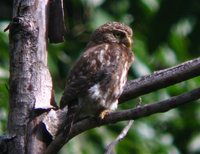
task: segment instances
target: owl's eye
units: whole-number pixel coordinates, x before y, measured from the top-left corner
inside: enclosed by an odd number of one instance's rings
[[[119,39],[124,37],[124,33],[120,32],[115,32],[117,33],[114,33],[115,38]]]

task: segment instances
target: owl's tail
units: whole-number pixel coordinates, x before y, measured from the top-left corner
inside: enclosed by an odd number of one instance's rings
[[[63,127],[60,132],[61,133],[58,133],[61,138],[59,138],[63,141],[60,143],[66,143],[69,139],[70,136],[69,136],[75,120],[77,115],[78,107],[78,105],[72,105],[74,106],[69,106],[68,109],[66,121],[64,123]]]

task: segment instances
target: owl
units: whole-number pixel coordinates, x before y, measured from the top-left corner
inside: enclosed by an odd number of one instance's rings
[[[127,80],[127,74],[130,67],[134,59],[133,53],[131,49],[132,41],[132,36],[133,34],[132,29],[124,24],[117,22],[108,22],[95,30],[91,36],[90,40],[82,54],[73,67],[70,72],[64,92],[60,102],[60,107],[63,108],[67,105],[69,109],[75,105],[78,106],[78,110],[77,114],[79,119],[89,116],[99,116],[102,120],[110,112],[116,109],[118,104],[118,100],[122,92],[124,87]]]

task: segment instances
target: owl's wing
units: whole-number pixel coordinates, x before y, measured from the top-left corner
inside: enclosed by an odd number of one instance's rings
[[[101,52],[106,50],[109,48],[105,48],[106,44],[102,44],[86,49],[86,50],[78,60],[70,72],[66,86],[62,97],[60,103],[60,107],[62,108],[72,103],[77,100],[77,96],[80,95],[84,95],[90,87],[91,87],[95,84],[103,80],[110,80],[108,79],[112,77],[110,73],[106,67],[102,67],[103,63],[99,62],[99,52]]]

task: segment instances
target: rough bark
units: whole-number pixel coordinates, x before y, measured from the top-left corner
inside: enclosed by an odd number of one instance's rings
[[[42,132],[39,133],[40,123],[45,115],[45,111],[53,107],[50,103],[53,102],[52,91],[52,83],[50,74],[47,65],[47,33],[46,29],[48,22],[47,18],[48,14],[49,0],[14,0],[13,11],[13,19],[9,27],[10,32],[9,36],[10,42],[10,82],[9,80],[10,95],[9,99],[10,109],[8,123],[8,131],[11,136],[16,136],[13,141],[9,143],[8,152],[10,154],[24,154],[26,153],[31,154],[35,153],[40,154],[45,150],[47,142],[42,139]]]

